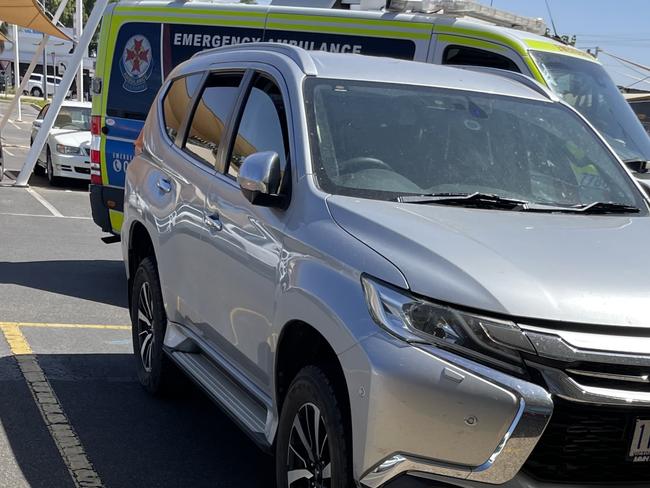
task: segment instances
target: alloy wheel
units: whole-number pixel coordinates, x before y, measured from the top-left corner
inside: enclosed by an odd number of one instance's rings
[[[146,372],[151,372],[152,368],[152,356],[154,336],[153,333],[153,304],[151,294],[151,290],[148,282],[144,282],[140,289],[138,300],[137,317],[140,358],[143,366]]]
[[[289,443],[287,459],[287,469],[288,487],[293,488],[331,488],[331,462],[328,435],[325,422],[318,407],[312,403],[306,403],[300,407],[294,418],[289,439]]]

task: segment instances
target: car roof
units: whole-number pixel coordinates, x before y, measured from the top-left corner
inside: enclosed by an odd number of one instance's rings
[[[194,71],[212,69],[214,63],[221,62],[235,63],[262,62],[273,65],[273,59],[291,63],[305,75],[336,79],[417,85],[470,91],[546,101],[555,100],[554,96],[539,84],[522,75],[494,70],[482,70],[478,68],[460,68],[435,64],[356,54],[344,54],[319,51],[307,51],[299,47],[274,43],[250,43],[202,51],[178,67],[170,77]]]

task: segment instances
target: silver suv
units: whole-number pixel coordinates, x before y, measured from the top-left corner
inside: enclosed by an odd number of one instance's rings
[[[640,188],[606,143],[578,113],[527,78],[388,59],[304,51],[294,46],[259,44],[206,51],[177,67],[163,86],[145,124],[139,155],[128,165],[122,234],[139,379],[153,393],[172,387],[178,367],[196,381],[262,447],[276,451],[278,487],[484,487],[493,484],[519,488],[627,484],[647,487],[650,479],[650,338],[648,263],[635,252],[650,239],[649,209]]]

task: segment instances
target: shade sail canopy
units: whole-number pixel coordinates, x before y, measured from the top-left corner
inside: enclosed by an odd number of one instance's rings
[[[13,24],[67,40],[71,39],[53,24],[38,4],[36,0],[0,0],[0,20],[8,23]]]

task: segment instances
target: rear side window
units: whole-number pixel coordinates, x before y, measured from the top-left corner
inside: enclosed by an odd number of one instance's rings
[[[211,74],[205,84],[200,99],[197,104],[192,117],[184,147],[186,151],[195,157],[198,161],[210,166],[215,166],[218,149],[225,135],[225,127],[231,114],[239,92],[239,88],[242,78],[242,74]]]
[[[171,140],[175,141],[185,116],[190,106],[190,102],[199,88],[202,74],[197,74],[181,77],[172,82],[167,91],[163,100],[163,117],[166,131]]]
[[[264,151],[275,151],[280,157],[281,167],[285,169],[287,150],[287,125],[283,100],[280,90],[274,82],[263,76],[258,76],[253,86],[246,102],[229,163],[228,174],[236,179],[243,160],[252,153]]]
[[[507,57],[490,51],[465,46],[451,45],[446,48],[443,54],[443,64],[447,64],[467,66],[477,66],[495,68],[517,72],[521,72],[514,61]]]

